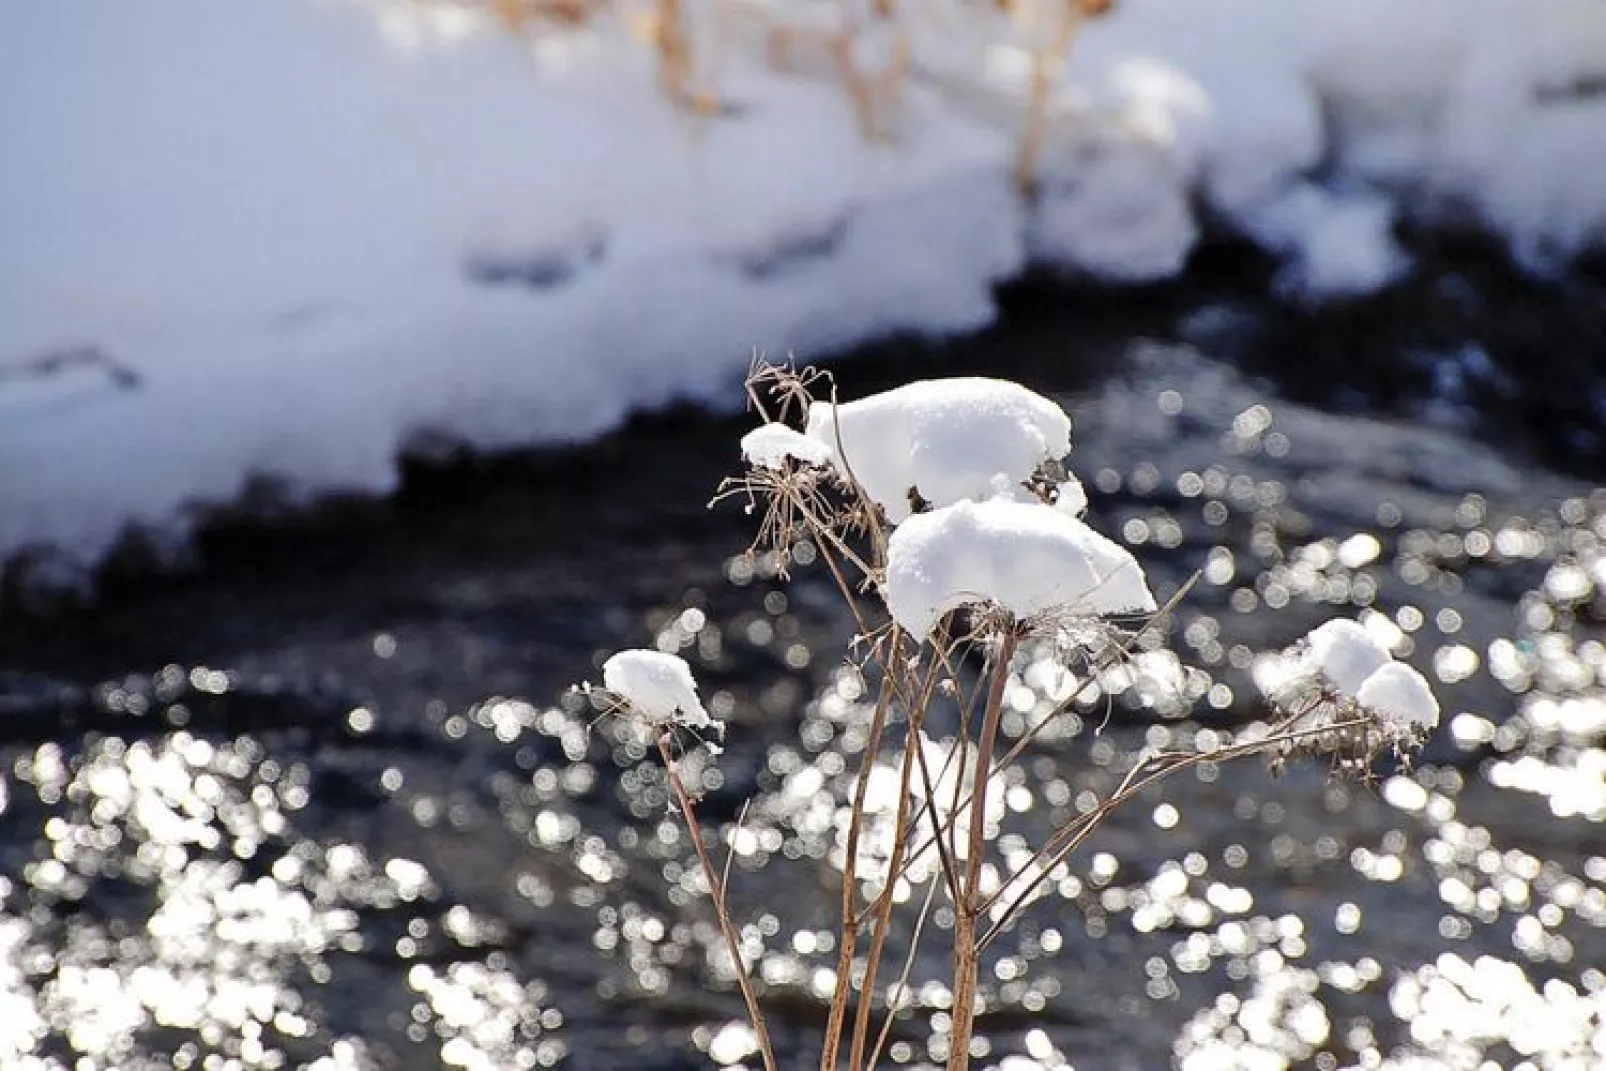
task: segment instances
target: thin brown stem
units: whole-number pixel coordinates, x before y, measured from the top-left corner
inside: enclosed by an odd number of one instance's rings
[[[730,956],[737,982],[755,1032],[766,1071],[775,1071],[776,1063],[764,1016],[751,983],[727,904],[724,885],[709,853],[696,816],[694,802],[679,777],[669,745],[669,733],[659,735],[658,748],[665,766],[667,781],[677,801],[694,847],[715,909],[716,918]]]
[[[1010,765],[1030,743],[1036,739],[1047,725],[1070,709],[1088,690],[1099,683],[1097,673],[1090,673],[1087,680],[1071,695],[1024,733],[995,765],[990,776],[995,776]],[[1167,616],[1202,576],[1202,572],[1196,571],[1160,610],[1154,614],[1118,648],[1114,657],[1116,661],[1126,657],[1148,631]],[[906,868],[917,863],[934,844],[941,853],[944,845],[942,838],[953,830],[953,823],[961,808],[969,804],[978,789],[973,785],[970,795],[963,798],[956,797],[952,814],[942,822],[933,821],[935,832],[910,853],[905,864]],[[916,824],[923,818],[923,813],[916,816]]]
[[[1129,770],[1116,791],[1092,809],[1062,826],[979,907],[982,913],[989,912],[1019,878],[1035,866],[1039,871],[999,915],[998,921],[978,945],[982,951],[1007,928],[1016,914],[1054,870],[1117,808],[1132,798],[1176,773],[1204,762],[1223,762],[1264,751],[1269,747],[1340,729],[1364,725],[1361,719],[1305,730],[1288,727],[1296,718],[1285,722],[1282,732],[1207,752],[1168,752],[1152,756]]]
[[[915,765],[914,755],[921,750],[918,717],[921,711],[911,711],[900,782],[900,794],[896,818],[893,850],[888,867],[889,878],[880,898],[881,907],[876,919],[866,963],[865,977],[860,987],[860,994],[848,1064],[849,1071],[859,1071],[868,1041],[871,1011],[879,966],[892,920],[892,911],[895,900],[892,891],[898,879],[889,877],[901,868],[901,857],[906,846],[909,815],[910,783]]]
[[[1041,157],[1047,135],[1048,105],[1054,81],[1058,76],[1082,18],[1079,6],[1071,0],[1062,0],[1063,6],[1051,43],[1034,51],[1028,98],[1028,115],[1017,166],[1017,182],[1022,192],[1030,195],[1036,188]]]
[[[895,642],[870,727],[855,788],[849,829],[846,841],[841,898],[842,927],[836,980],[828,1017],[821,1061],[821,1071],[833,1071],[840,1053],[841,1037],[852,988],[853,963],[860,927],[860,920],[855,909],[858,843],[862,832],[870,772],[878,752],[890,707],[893,690],[889,682],[900,668],[902,645]]]
[[[896,834],[901,838],[930,814],[934,830],[945,832],[952,827],[952,817],[940,828],[936,817],[941,810],[935,797],[937,779],[932,776],[924,747],[915,752],[921,771],[922,804],[907,827],[900,827]],[[926,675],[920,693],[905,696],[917,734],[942,678],[934,665]],[[957,902],[960,895],[958,871],[953,861],[954,847],[935,834],[920,845],[918,852],[922,854],[935,843],[950,896]],[[952,619],[945,619],[928,642],[950,680],[957,680],[958,672],[953,662],[947,638]],[[890,882],[860,916],[860,921],[882,910],[883,904],[894,886]],[[964,735],[945,761],[943,773],[957,760],[963,770],[966,739]],[[961,710],[961,725],[968,724],[974,711],[974,691]],[[902,861],[891,868],[893,880],[905,877],[909,863]],[[962,787],[962,778],[956,776],[955,807],[959,806],[957,793]]]
[[[982,857],[985,842],[986,790],[1001,713],[1003,695],[1017,641],[1014,630],[1005,631],[992,666],[992,677],[977,748],[974,779],[978,789],[972,793],[967,856],[965,860],[962,896],[956,907],[953,968],[954,990],[947,1071],[968,1071],[976,1011],[979,950],[976,942]]]
[[[894,848],[888,867],[888,876],[900,873],[909,837],[910,783],[915,765],[912,756],[921,754],[921,728],[938,686],[939,674],[934,666],[925,676],[924,683],[918,694],[905,696],[907,716],[907,733],[904,758],[900,771],[900,792],[893,839]],[[879,965],[891,923],[894,884],[899,878],[890,878],[877,897],[873,910],[877,917],[862,982],[848,1065],[850,1071],[858,1071],[868,1041],[869,1017]],[[946,627],[944,623],[933,637],[933,642],[939,645],[945,643]],[[891,675],[883,683],[884,691],[897,686]],[[858,921],[861,925],[865,915],[861,915]]]
[[[908,992],[908,984],[926,924],[930,916],[940,884],[934,875],[928,886],[927,894],[915,923],[898,981],[888,991],[886,1015],[866,1066],[867,1071],[873,1071],[886,1044],[899,1009],[894,998],[894,992],[900,997]]]

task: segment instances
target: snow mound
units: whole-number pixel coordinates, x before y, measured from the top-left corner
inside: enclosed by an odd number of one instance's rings
[[[1350,619],[1334,619],[1316,628],[1306,638],[1306,661],[1309,669],[1322,672],[1340,693],[1351,698],[1358,697],[1362,685],[1372,674],[1392,661],[1392,655],[1376,638],[1361,625]]]
[[[699,700],[695,681],[687,663],[678,656],[652,650],[637,649],[618,652],[607,659],[603,667],[604,687],[625,701],[633,712],[641,716],[654,726],[679,726],[691,729],[713,729],[723,734],[723,723],[710,718]]]
[[[769,423],[747,433],[740,442],[743,459],[755,466],[775,470],[781,470],[789,459],[807,465],[824,465],[834,457],[831,447],[782,423]]]
[[[1141,567],[1128,552],[1063,511],[1047,504],[996,499],[981,502],[963,501],[908,518],[893,533],[888,543],[884,595],[893,619],[914,636],[927,639],[945,614],[966,605],[991,604],[1023,620],[1048,611],[1088,616],[1151,611],[1156,608]]]
[[[881,505],[894,525],[909,516],[911,490],[934,507],[993,496],[1000,483],[1021,485],[1045,462],[1061,458],[1070,451],[1071,420],[1056,403],[1017,384],[997,379],[965,377],[919,381],[849,403],[814,402],[808,413],[807,435],[839,452],[838,469],[853,476],[870,499]]]
[[[987,0],[927,0],[861,26],[852,48],[876,84],[907,45],[910,79],[875,94],[897,99],[868,139],[847,102],[828,36],[852,21],[850,5],[714,0],[682,5],[697,78],[719,97],[719,114],[694,118],[664,99],[653,53],[625,5],[597,5],[584,26],[512,35],[482,5],[449,0],[148,0],[143,4],[0,3],[0,559],[28,547],[58,547],[78,566],[92,565],[130,523],[166,540],[261,476],[297,502],[330,491],[390,492],[400,452],[418,436],[444,436],[481,450],[592,439],[646,406],[725,401],[753,349],[818,357],[888,334],[944,335],[981,328],[995,317],[994,286],[1035,264],[1129,283],[1184,271],[1209,220],[1242,233],[1285,259],[1278,285],[1304,300],[1363,294],[1410,269],[1394,231],[1399,220],[1473,217],[1538,270],[1606,244],[1606,7],[1597,0],[1126,0],[1084,27],[1047,93],[1032,197],[1016,182],[1035,57],[1066,5],[1034,0],[1013,20]],[[913,480],[935,501],[983,493],[991,473],[976,471],[955,491]],[[881,499],[901,512],[911,473],[898,470]],[[790,26],[799,55],[784,60],[762,44]]]
[[[1394,659],[1389,650],[1364,626],[1349,619],[1335,619],[1320,625],[1287,652],[1257,665],[1254,676],[1269,699],[1286,712],[1302,714],[1306,728],[1323,727],[1354,716],[1357,706],[1373,723],[1371,731],[1382,740],[1396,744],[1416,741],[1438,725],[1441,712],[1429,682],[1415,669]]]
[[[1417,730],[1426,731],[1436,728],[1440,719],[1440,708],[1427,680],[1413,668],[1401,663],[1392,661],[1379,667],[1364,680],[1355,696],[1360,705],[1376,712],[1397,732],[1407,733]]]

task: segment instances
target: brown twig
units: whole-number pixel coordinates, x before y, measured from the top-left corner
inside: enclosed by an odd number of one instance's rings
[[[1028,100],[1027,121],[1016,169],[1017,182],[1022,192],[1029,195],[1035,191],[1046,134],[1048,103],[1052,86],[1060,71],[1083,17],[1081,5],[1071,0],[1062,0],[1063,5],[1051,44],[1034,49]]]
[[[872,719],[855,790],[846,845],[841,896],[842,927],[837,975],[828,1017],[821,1062],[822,1071],[832,1071],[839,1055],[841,1037],[852,988],[852,968],[861,923],[856,911],[857,848],[863,827],[870,772],[877,754],[890,707],[893,690],[885,680]],[[891,656],[893,664],[888,666],[888,681],[893,674],[902,650],[901,644],[894,644]]]
[[[972,794],[967,854],[962,882],[962,898],[956,905],[953,958],[954,992],[949,1041],[948,1071],[967,1071],[970,1059],[969,1048],[975,1022],[979,949],[976,942],[981,863],[985,841],[986,792],[1004,693],[1017,640],[1014,629],[1005,630],[991,668],[992,678],[977,748],[974,780],[978,788]]]
[[[1358,727],[1366,723],[1361,719],[1308,729],[1294,728],[1297,716],[1284,721],[1281,731],[1207,752],[1166,752],[1151,756],[1128,771],[1117,790],[1093,808],[1062,826],[981,905],[982,912],[988,912],[1025,872],[1037,865],[1038,873],[1000,914],[997,922],[978,945],[983,950],[1010,924],[1014,916],[1055,869],[1119,806],[1176,773],[1204,762],[1221,762],[1263,752],[1272,747],[1339,729]],[[1158,766],[1145,775],[1141,771],[1150,766]],[[1047,864],[1040,864],[1051,852],[1053,856]]]
[[[670,733],[659,734],[657,745],[665,767],[667,780],[680,808],[714,904],[717,921],[731,959],[737,982],[755,1032],[766,1071],[776,1071],[776,1063],[764,1016],[753,989],[729,912],[723,883],[709,853],[696,816],[694,802],[679,777],[669,745]]]

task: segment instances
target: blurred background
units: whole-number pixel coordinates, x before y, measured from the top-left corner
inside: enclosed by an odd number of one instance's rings
[[[1065,404],[1095,525],[1133,548],[1161,599],[1202,573],[1160,644],[1037,737],[1010,788],[1011,832],[1032,841],[1115,783],[1141,748],[1214,741],[1259,717],[1255,664],[1329,615],[1354,616],[1437,683],[1446,720],[1417,766],[1361,786],[1329,783],[1326,768],[1204,767],[1110,824],[990,955],[983,1067],[1104,1069],[1600,1067],[1606,1061],[1606,7],[1595,0],[1193,0],[145,0],[0,7],[0,1066],[24,1068],[663,1068],[757,1065],[726,963],[651,756],[565,691],[620,646],[653,646],[685,655],[731,737],[718,767],[691,771],[735,856],[732,898],[788,1067],[815,1065],[831,974],[847,788],[864,746],[862,685],[843,663],[853,625],[816,569],[780,581],[737,505],[705,509],[750,422],[740,385],[755,353],[830,366],[848,398],[928,375],[1013,377]],[[918,1006],[893,1021],[882,1066],[929,1066],[945,1028],[941,934],[910,957]],[[1047,669],[1024,676],[1005,732],[1018,736],[1053,711],[1067,684]]]

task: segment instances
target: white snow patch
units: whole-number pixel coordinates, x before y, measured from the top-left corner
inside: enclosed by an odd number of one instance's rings
[[[1384,738],[1393,742],[1410,741],[1438,726],[1440,709],[1429,682],[1416,669],[1397,661],[1372,630],[1350,619],[1334,619],[1319,626],[1284,654],[1257,660],[1252,671],[1257,684],[1272,701],[1288,710],[1305,710],[1310,726],[1329,724],[1339,710],[1326,702],[1311,703],[1311,698],[1328,696],[1334,692],[1373,714]]]
[[[680,726],[694,730],[710,728],[723,734],[723,723],[710,718],[698,698],[696,684],[687,663],[677,656],[653,650],[638,649],[617,652],[603,664],[604,687],[627,702],[632,712],[641,716],[654,726]]]
[[[736,401],[732,386],[753,348],[814,356],[892,332],[944,334],[984,327],[995,315],[992,286],[1036,261],[1129,282],[1177,273],[1195,247],[1203,210],[1284,256],[1283,286],[1316,299],[1384,286],[1407,266],[1391,232],[1397,216],[1470,212],[1537,268],[1552,267],[1606,239],[1606,8],[1596,0],[1192,0],[1127,0],[1083,28],[1049,95],[1037,202],[1024,201],[1013,182],[1034,46],[1051,37],[1060,4],[1034,4],[1031,26],[1000,15],[986,0],[903,5],[858,46],[880,73],[905,30],[912,73],[886,139],[864,139],[822,38],[841,24],[838,7],[710,0],[687,6],[697,72],[728,106],[715,118],[693,118],[663,100],[652,51],[617,12],[521,38],[502,31],[484,6],[405,0],[152,0],[136,5],[60,0],[0,6],[0,557],[44,543],[91,563],[130,521],[182,534],[195,505],[233,500],[251,475],[271,476],[293,496],[394,487],[398,451],[419,432],[444,432],[480,449],[579,440],[608,431],[634,409],[673,401]],[[816,60],[777,70],[759,42],[781,21],[814,35]],[[85,365],[36,375],[53,354],[91,351],[130,377]]]
[[[1425,731],[1435,728],[1440,720],[1440,708],[1427,680],[1415,669],[1402,663],[1390,661],[1370,674],[1360,686],[1355,697],[1361,705],[1378,713],[1392,729],[1403,732],[1419,729]]]
[[[1349,619],[1333,619],[1313,630],[1306,638],[1305,665],[1323,673],[1340,693],[1351,698],[1357,698],[1364,682],[1376,671],[1392,661],[1392,655],[1363,626]]]
[[[870,499],[880,504],[895,525],[910,514],[909,491],[913,490],[935,507],[995,494],[999,484],[1022,484],[1045,462],[1061,458],[1070,451],[1071,420],[1057,404],[1017,384],[1001,380],[965,377],[917,382],[848,403],[815,402],[808,413],[808,435],[838,452],[837,466],[854,477]]]
[[[1307,181],[1292,186],[1248,217],[1248,229],[1263,245],[1286,254],[1288,261],[1278,278],[1278,285],[1292,296],[1315,295],[1328,299],[1376,292],[1400,276],[1408,266],[1408,259],[1392,238],[1394,202],[1375,194],[1338,195]]]
[[[1055,507],[1073,517],[1080,518],[1088,511],[1088,500],[1085,489],[1080,480],[1073,475],[1067,474],[1065,479],[1058,484],[1058,493],[1054,503]]]
[[[749,463],[756,466],[776,470],[782,469],[788,460],[810,465],[823,465],[830,461],[833,455],[831,447],[784,424],[771,422],[749,432],[741,440],[742,457]]]
[[[1140,565],[1128,552],[1064,512],[1042,503],[995,499],[983,502],[963,501],[908,518],[893,533],[888,543],[884,595],[893,618],[914,636],[928,638],[945,613],[966,605],[993,604],[1022,620],[1050,610],[1085,616],[1154,611],[1155,603]]]

